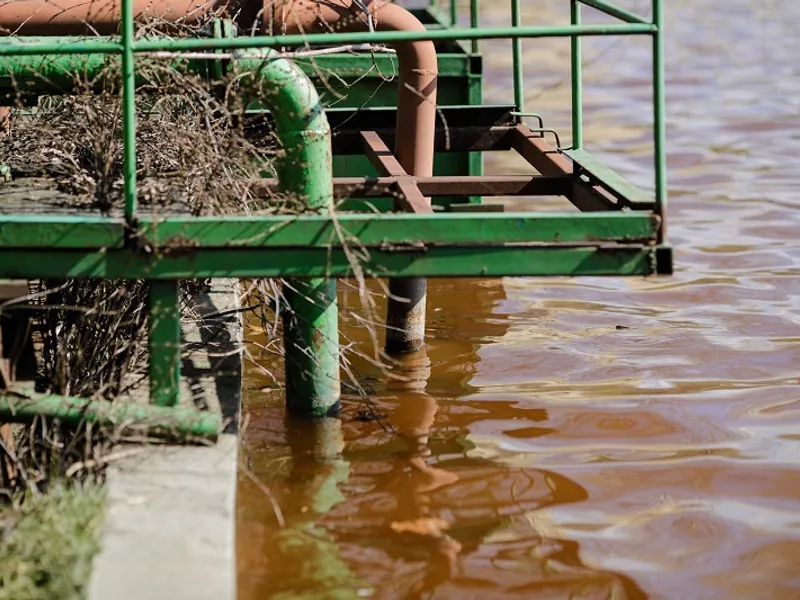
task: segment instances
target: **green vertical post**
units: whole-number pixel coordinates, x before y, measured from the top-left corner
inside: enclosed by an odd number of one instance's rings
[[[661,228],[659,232],[659,243],[666,242],[666,219],[663,218],[667,209],[667,173],[666,150],[666,126],[665,109],[666,105],[664,39],[664,19],[663,0],[653,0],[653,23],[657,29],[653,36],[653,72],[654,136],[656,212],[661,217]]]
[[[571,68],[572,90],[572,145],[573,149],[578,149],[583,147],[583,102],[582,69],[582,37],[574,34],[571,38]],[[581,24],[581,5],[579,0],[570,0],[571,4],[571,24],[577,26]]]
[[[522,40],[518,37],[514,37],[512,40],[513,81],[514,85],[514,94],[515,104],[518,111],[524,112],[524,86],[522,56]],[[521,13],[520,0],[512,0],[512,27],[517,28],[521,26]]]
[[[450,0],[450,19],[451,25],[456,26],[458,23],[458,0]]]
[[[232,68],[240,74],[248,73],[257,78],[262,91],[262,101],[272,113],[282,153],[275,165],[282,191],[303,201],[308,209],[315,209],[324,214],[333,211],[333,189],[331,131],[316,89],[300,68],[289,60],[269,57],[264,60],[240,60],[233,63]],[[286,395],[287,406],[292,412],[312,416],[325,416],[338,408],[340,395],[338,323],[338,310],[335,280],[330,278],[292,278],[285,281],[284,294],[287,304],[282,313],[285,351]]]
[[[470,0],[470,27],[476,30],[479,26],[479,0]],[[475,39],[471,41],[471,49],[472,53],[479,53],[479,40]]]
[[[130,224],[134,223],[137,207],[136,176],[136,128],[134,54],[133,48],[134,40],[134,19],[133,0],[122,0],[121,29],[121,36],[123,48],[121,58],[123,138],[123,172],[124,194],[124,214],[126,221]]]
[[[148,297],[149,353],[149,379],[151,403],[160,406],[174,406],[178,404],[180,391],[181,364],[180,347],[181,336],[179,298],[179,286],[177,281],[150,281]]]

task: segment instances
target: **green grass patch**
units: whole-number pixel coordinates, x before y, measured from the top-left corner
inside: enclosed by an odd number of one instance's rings
[[[86,588],[91,572],[92,559],[99,550],[101,529],[104,519],[105,491],[100,485],[58,484],[39,497],[28,496],[16,507],[0,508],[0,600],[76,600],[85,598]]]

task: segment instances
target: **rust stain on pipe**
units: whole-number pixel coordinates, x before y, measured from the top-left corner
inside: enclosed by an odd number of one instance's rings
[[[18,2],[6,0],[0,4],[0,28],[5,34],[28,35],[75,35],[96,33],[103,35],[112,34],[118,31],[121,11],[121,2],[117,0],[25,0]],[[215,14],[226,11],[230,14],[244,13],[245,0],[133,0],[135,19],[155,18],[170,22],[179,22],[190,25],[204,22]]]

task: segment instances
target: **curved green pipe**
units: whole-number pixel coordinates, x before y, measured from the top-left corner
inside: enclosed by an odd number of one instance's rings
[[[273,114],[277,136],[284,150],[275,165],[282,191],[304,201],[307,209],[328,212],[333,211],[333,189],[331,131],[316,89],[309,79],[293,62],[283,58],[270,59],[271,51],[265,59],[232,61],[231,70],[248,82],[262,86],[260,100]],[[338,409],[340,391],[339,368],[338,313],[335,280],[328,278],[288,279],[284,285],[285,308],[282,312],[284,334],[287,407],[294,412],[314,416],[323,416]]]

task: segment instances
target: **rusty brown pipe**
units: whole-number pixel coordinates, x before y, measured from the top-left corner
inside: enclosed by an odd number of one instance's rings
[[[17,1],[1,0],[0,5],[0,31],[7,35],[70,35],[93,34],[108,35],[118,32],[121,12],[121,0],[29,0]],[[247,13],[247,19],[252,21],[261,9],[260,3],[246,0],[133,0],[134,18],[138,21],[148,18],[159,19],[170,23],[179,22],[189,25],[205,22],[213,15],[225,10],[232,15]]]

